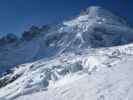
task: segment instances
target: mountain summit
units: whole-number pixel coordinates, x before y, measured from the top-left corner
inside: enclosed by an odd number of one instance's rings
[[[74,47],[74,49],[76,45],[81,48],[83,47],[87,48],[88,47],[92,48],[103,47],[107,47],[119,45],[127,43],[130,43],[133,39],[131,36],[133,33],[132,29],[130,27],[125,20],[111,13],[111,12],[100,7],[98,7],[92,6],[85,11],[86,13],[77,17],[78,18],[72,19],[73,20],[63,22],[64,27],[61,27],[61,31],[64,32],[71,33],[71,35],[67,36],[70,38],[73,33],[74,38],[70,41],[72,42],[70,46],[68,47]],[[73,43],[72,41],[73,39]]]

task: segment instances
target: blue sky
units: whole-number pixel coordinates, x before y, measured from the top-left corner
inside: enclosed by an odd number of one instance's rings
[[[49,23],[56,23],[61,21],[64,19],[70,18],[72,16],[79,15],[77,14],[81,11],[80,10],[88,7],[92,5],[96,5],[101,6],[110,10],[113,12],[117,13],[122,16],[126,17],[130,22],[133,22],[133,0],[0,0],[0,34],[13,33],[20,35],[23,31],[28,29],[31,25],[41,25]]]

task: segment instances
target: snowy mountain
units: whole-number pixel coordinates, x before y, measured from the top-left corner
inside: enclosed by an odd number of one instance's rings
[[[112,14],[112,13],[100,7],[91,7],[86,11],[87,13],[83,15],[79,15],[79,16],[73,19],[68,21],[64,21],[64,22],[58,25],[54,26],[51,26],[55,28],[53,28],[46,33],[46,32],[42,33],[41,35],[34,39],[29,42],[26,41],[21,43],[15,44],[11,44],[4,47],[3,46],[1,51],[0,49],[0,65],[2,66],[0,71],[6,70],[14,66],[21,64],[38,60],[42,58],[45,58],[54,56],[62,54],[64,52],[69,52],[67,51],[74,52],[82,49],[93,48],[104,47],[108,47],[125,44],[129,43],[133,41],[133,35],[132,37],[133,32],[132,28],[129,26],[125,20]]]
[[[40,35],[29,41],[25,41],[15,44],[17,43],[8,44],[0,48],[0,71],[8,70],[0,79],[0,100],[35,100],[37,96],[38,100],[96,100],[132,100],[133,96],[132,76],[133,44],[133,30],[131,26],[122,18],[115,15],[109,11],[100,7],[93,6],[88,8],[84,14],[78,16],[73,19],[66,21],[54,26],[47,32],[42,32]]]

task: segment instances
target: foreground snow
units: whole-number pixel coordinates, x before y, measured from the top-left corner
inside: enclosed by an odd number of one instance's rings
[[[76,76],[68,77],[64,80],[61,80],[61,83],[64,85],[60,85],[60,82],[54,83],[56,84],[52,87],[49,87],[48,90],[35,93],[23,96],[21,96],[14,100],[36,100],[36,98],[39,100],[132,100],[133,96],[133,75],[132,77],[133,69],[132,65],[133,63],[133,58],[126,59],[128,60],[122,62],[122,63],[112,67],[113,68],[106,68],[102,69],[98,72],[93,73],[92,75],[84,74],[82,72],[78,73],[77,74]]]
[[[68,53],[46,60],[48,59],[42,59],[42,60],[31,63],[26,64],[21,66],[21,67],[14,69],[14,73],[9,76],[11,77],[15,75],[20,75],[20,77],[16,80],[10,84],[0,89],[0,96],[1,100],[7,99],[8,100],[35,100],[37,96],[40,100],[80,100],[101,100],[105,98],[107,98],[104,100],[117,100],[121,99],[121,100],[125,100],[125,97],[130,98],[132,91],[132,72],[133,72],[132,68],[133,58],[132,49],[133,47],[131,43],[130,45],[120,46],[111,48],[93,49],[85,50],[75,53]],[[126,95],[127,91],[129,91],[128,95]],[[128,99],[126,100],[130,100],[132,99]]]

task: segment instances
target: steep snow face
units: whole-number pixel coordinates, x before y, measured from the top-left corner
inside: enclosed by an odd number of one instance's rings
[[[114,15],[110,12],[102,8],[98,7],[90,7],[88,10],[88,14],[78,16],[78,17],[74,19],[69,21],[65,21],[63,24],[64,26],[59,29],[61,30],[59,31],[68,33],[68,36],[66,36],[70,39],[67,43],[69,46],[69,51],[71,47],[72,48],[76,48],[74,49],[81,48],[89,48],[94,47],[92,48],[102,47],[106,47],[119,45],[129,43],[132,41],[133,41],[133,37],[131,35],[133,34],[133,30],[127,25],[125,21],[121,19],[121,18]],[[66,39],[63,40],[66,41]],[[61,43],[63,43],[62,41]]]
[[[133,32],[133,31],[123,19],[114,15],[110,12],[99,7],[92,7],[88,9],[88,14],[82,15],[79,16],[74,19],[68,21],[64,21],[57,31],[58,32],[54,32],[45,37],[48,39],[46,41],[47,45],[53,48],[57,48],[55,49],[60,51],[58,51],[59,54],[70,51],[70,52],[74,52],[79,50],[81,49],[92,48],[107,47],[116,46],[124,44],[131,43],[133,40],[133,36],[132,38]]]
[[[57,27],[58,26],[54,26],[57,28],[51,30],[47,33],[42,33],[41,35],[34,39],[29,42],[23,42],[16,46],[16,44],[12,45],[8,45],[4,47],[0,48],[0,71],[4,71],[14,66],[28,62],[30,62],[38,60],[42,58],[47,58],[59,55],[66,52],[76,52],[84,49],[91,48],[108,47],[120,45],[130,43],[133,41],[133,30],[126,23],[126,21],[116,16],[107,10],[104,9],[100,7],[94,7],[94,6],[87,9],[87,14],[85,15],[80,15],[77,17],[71,20],[67,21],[65,21]]]

